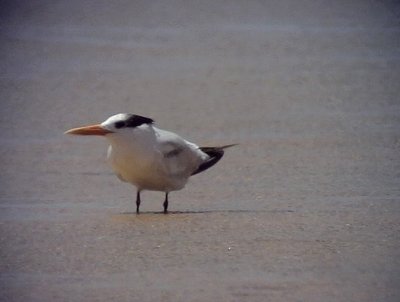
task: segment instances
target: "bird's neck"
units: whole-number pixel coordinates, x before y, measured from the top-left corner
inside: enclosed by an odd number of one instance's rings
[[[107,139],[108,139],[112,147],[116,152],[121,151],[131,153],[143,153],[150,152],[156,142],[156,137],[154,129],[151,127],[141,127],[139,128],[131,129],[127,129],[128,131],[107,135]]]

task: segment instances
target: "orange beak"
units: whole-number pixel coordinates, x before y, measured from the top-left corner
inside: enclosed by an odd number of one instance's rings
[[[76,128],[71,129],[65,132],[65,134],[82,135],[94,135],[103,136],[109,133],[113,133],[113,132],[104,128],[99,124],[95,124],[97,125],[92,125]]]

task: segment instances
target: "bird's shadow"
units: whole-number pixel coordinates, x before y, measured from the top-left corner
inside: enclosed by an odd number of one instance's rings
[[[208,210],[190,211],[192,210],[184,211],[167,211],[169,212],[165,213],[162,211],[152,211],[136,213],[137,212],[121,212],[120,215],[135,215],[139,216],[150,215],[160,215],[164,216],[175,215],[200,214],[211,214],[222,213],[229,214],[252,213],[291,213],[296,211],[290,209],[268,210],[251,210],[239,209],[237,210]]]

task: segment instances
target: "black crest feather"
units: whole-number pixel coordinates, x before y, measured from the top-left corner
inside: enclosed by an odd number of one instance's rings
[[[154,121],[153,119],[138,115],[135,115],[133,114],[129,116],[125,122],[125,126],[128,127],[132,128],[137,127],[143,124],[150,124],[154,123]]]

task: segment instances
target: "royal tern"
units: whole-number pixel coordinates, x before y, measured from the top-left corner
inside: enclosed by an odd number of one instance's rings
[[[136,201],[136,210],[138,214],[141,201],[140,194],[142,190],[148,190],[165,192],[164,213],[168,212],[168,194],[172,191],[180,190],[184,187],[190,176],[197,174],[209,168],[218,162],[223,157],[224,149],[236,145],[234,144],[217,147],[200,147],[184,139],[175,133],[154,127],[154,121],[150,118],[138,115],[123,113],[109,117],[104,123],[70,129],[65,134],[84,135],[94,135],[105,136],[111,144],[108,149],[107,158],[111,164],[114,171],[120,180],[133,184],[137,188]]]

